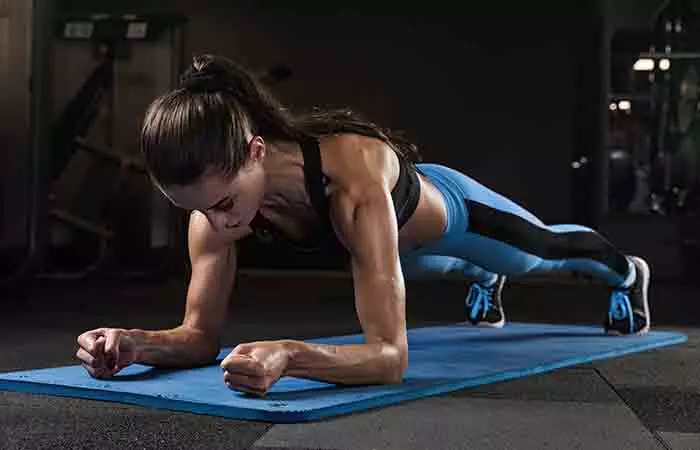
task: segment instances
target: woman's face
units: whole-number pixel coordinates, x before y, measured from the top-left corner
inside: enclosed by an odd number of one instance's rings
[[[248,159],[235,176],[227,177],[218,172],[212,171],[204,175],[196,182],[188,185],[162,186],[161,189],[174,205],[189,210],[197,210],[206,216],[209,222],[216,231],[234,235],[246,234],[249,230],[249,225],[260,208],[265,190],[265,171],[262,163],[265,149],[262,140],[251,142],[251,149]]]

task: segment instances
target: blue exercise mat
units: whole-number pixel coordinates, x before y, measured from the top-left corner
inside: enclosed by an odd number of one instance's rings
[[[15,391],[118,402],[154,408],[205,414],[230,418],[280,423],[305,422],[398,403],[405,401],[495,382],[531,375],[564,367],[685,342],[688,337],[678,333],[653,331],[644,336],[605,336],[599,326],[585,326],[510,323],[502,329],[484,329],[459,324],[410,329],[409,334],[410,365],[402,384],[381,386],[338,386],[321,382],[288,377],[281,379],[263,399],[229,390],[223,382],[223,370],[217,365],[185,370],[163,370],[141,365],[132,365],[109,380],[92,379],[80,365],[5,373],[0,375],[0,390]],[[317,342],[338,344],[363,342],[361,334],[313,340]],[[231,349],[222,349],[220,359],[224,358]]]

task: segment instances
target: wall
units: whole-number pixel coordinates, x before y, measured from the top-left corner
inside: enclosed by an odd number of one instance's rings
[[[426,15],[421,11],[402,11],[397,15],[369,9],[310,11],[218,7],[197,11],[188,27],[186,53],[207,52],[226,54],[257,70],[283,62],[293,69],[294,77],[274,90],[287,104],[301,109],[314,105],[350,105],[376,121],[405,130],[420,146],[426,160],[443,162],[469,174],[524,204],[548,221],[565,221],[571,218],[569,175],[572,148],[571,131],[575,55],[570,55],[572,11],[529,5],[504,17],[495,8],[478,16],[456,16],[456,10]]]
[[[652,27],[657,16],[660,11],[670,3],[664,0],[605,0],[604,4],[610,25],[613,31],[617,29],[648,29]]]
[[[158,8],[178,7],[191,15],[185,30],[185,58],[200,51],[225,54],[258,71],[283,62],[293,70],[292,77],[272,90],[294,110],[317,106],[350,106],[383,125],[403,129],[419,146],[426,161],[440,162],[461,170],[526,206],[547,222],[569,222],[573,215],[570,166],[574,149],[574,113],[580,42],[590,33],[579,16],[585,8],[570,3],[540,2],[509,5],[506,12],[501,4],[480,4],[480,12],[467,13],[445,5],[391,7],[390,3],[354,2],[350,7],[334,3],[323,6],[295,5],[295,10],[266,3],[212,1],[206,2],[157,2]],[[119,66],[116,102],[117,114],[113,122],[118,151],[133,153],[138,123],[148,100],[167,87],[168,49],[158,45],[138,49],[133,60]],[[55,49],[53,112],[58,112],[94,65],[89,49],[57,43]],[[60,184],[60,201],[69,206],[86,190],[85,179],[92,169],[85,156],[77,156]],[[64,8],[97,11],[113,11],[126,6],[126,2],[62,1]],[[136,2],[128,3],[130,12],[137,9]]]

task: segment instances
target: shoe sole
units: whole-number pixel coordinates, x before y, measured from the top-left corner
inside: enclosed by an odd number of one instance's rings
[[[616,330],[608,330],[606,334],[617,336],[637,336],[646,334],[650,329],[651,320],[648,296],[648,288],[650,280],[650,270],[648,264],[643,259],[636,257],[630,257],[634,260],[635,268],[637,271],[637,276],[639,276],[639,271],[642,271],[644,278],[644,282],[642,286],[642,289],[644,301],[644,312],[646,320],[646,326],[634,333],[622,333]]]
[[[477,324],[473,324],[473,326],[483,328],[502,328],[505,324],[505,318],[502,312],[502,317],[501,321],[493,323],[487,322],[478,322]],[[472,322],[467,321],[470,325],[471,323]]]

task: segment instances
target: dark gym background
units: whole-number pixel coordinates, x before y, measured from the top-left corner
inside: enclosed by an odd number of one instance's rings
[[[539,2],[509,6],[509,14],[503,14],[499,4],[487,3],[468,15],[447,4],[428,9],[403,4],[358,2],[322,7],[303,5],[293,8],[248,2],[150,2],[147,7],[134,2],[102,2],[58,1],[52,3],[53,24],[41,69],[46,74],[41,105],[33,109],[28,88],[32,64],[30,45],[33,25],[30,2],[5,0],[4,45],[1,54],[6,68],[0,77],[3,101],[2,140],[2,237],[0,247],[8,250],[2,266],[9,272],[24,259],[23,248],[38,238],[37,247],[50,249],[71,243],[63,254],[53,251],[40,259],[69,265],[75,273],[90,267],[99,252],[98,242],[109,241],[112,260],[128,265],[172,241],[174,213],[137,170],[127,170],[118,188],[110,192],[118,164],[138,158],[136,143],[139,121],[149,100],[175,83],[177,73],[195,52],[222,53],[263,74],[271,73],[270,87],[289,107],[303,109],[313,106],[350,106],[378,122],[404,131],[418,144],[426,161],[438,161],[462,170],[516,200],[548,222],[575,222],[599,227],[627,250],[645,254],[661,269],[659,275],[678,279],[682,274],[678,246],[671,243],[675,218],[660,220],[656,217],[611,217],[608,208],[608,142],[606,107],[610,90],[611,40],[618,29],[645,28],[662,5],[658,2]],[[100,98],[100,111],[84,131],[87,142],[122,156],[119,161],[110,161],[73,147],[57,156],[56,144],[36,136],[39,130],[54,131],[59,116],[97,65],[97,42],[62,37],[68,20],[88,20],[96,14],[112,14],[117,18],[124,14],[158,14],[172,21],[156,39],[122,44],[112,70],[113,90]],[[55,209],[115,233],[108,239],[64,223]],[[31,186],[41,189],[38,231],[31,224],[28,198],[36,195]],[[32,177],[31,150],[38,138],[39,184]],[[50,173],[57,159],[62,159],[61,173]],[[306,260],[284,263],[276,256],[279,265],[304,265]],[[75,240],[86,242],[76,251]]]
[[[618,0],[449,3],[445,2],[311,2],[193,1],[0,0],[0,321],[0,370],[70,364],[75,338],[82,331],[104,325],[158,329],[176,325],[181,316],[187,272],[182,213],[172,209],[150,185],[140,168],[136,137],[144,109],[156,95],[172,87],[193,53],[210,52],[234,58],[262,76],[276,95],[293,110],[319,106],[349,106],[381,124],[402,130],[417,143],[424,159],[459,169],[515,200],[549,223],[580,223],[596,227],[626,252],[643,255],[653,268],[656,324],[697,327],[697,276],[700,265],[698,167],[691,164],[700,147],[678,130],[680,103],[692,105],[684,117],[696,118],[698,83],[691,70],[700,57],[700,2],[687,0]],[[230,342],[286,336],[310,336],[356,332],[351,286],[333,261],[263,249],[249,242],[244,250],[232,322],[225,338]],[[122,446],[136,442],[114,431],[105,442],[97,439],[116,423],[154,448],[201,448],[216,448],[211,432],[202,441],[196,432],[218,426],[203,419],[167,414],[135,431],[131,409],[108,413],[80,402],[41,400],[31,404],[23,397],[0,397],[14,412],[6,429],[0,422],[0,443],[13,442],[19,448]],[[598,323],[607,307],[604,289],[574,278],[533,279],[513,280],[507,295],[511,319]],[[617,392],[651,430],[699,431],[699,393],[648,389]],[[410,324],[461,320],[465,287],[463,280],[411,283],[408,306]],[[244,448],[265,430],[264,425],[230,429],[220,436],[222,448]],[[671,70],[636,71],[632,64],[652,49],[662,52],[670,47]],[[130,22],[149,23],[153,37],[113,39]],[[96,26],[107,40],[80,39],[86,22]],[[681,184],[664,160],[689,169]],[[115,63],[97,72],[106,50]],[[677,159],[682,142],[688,159]],[[631,101],[631,111],[619,105]]]
[[[578,189],[587,191],[574,203],[571,164],[574,154],[600,152],[601,132],[595,129],[597,112],[587,105],[576,111],[573,105],[598,94],[603,79],[600,13],[587,3],[579,8],[550,2],[514,8],[512,15],[502,16],[499,7],[484,5],[479,14],[461,14],[447,6],[429,11],[401,4],[399,15],[393,6],[364,3],[331,7],[301,6],[296,9],[223,2],[167,4],[154,2],[146,8],[121,2],[114,5],[91,2],[57,1],[55,15],[153,10],[184,12],[188,23],[177,31],[183,33],[183,46],[171,45],[169,35],[153,43],[132,44],[130,58],[117,62],[115,82],[112,149],[127,155],[136,155],[135,140],[139,120],[149,100],[173,81],[172,60],[203,51],[225,54],[259,71],[283,64],[293,73],[272,89],[291,107],[304,108],[316,105],[351,106],[376,121],[404,130],[418,143],[426,160],[440,161],[466,171],[527,206],[548,221],[593,221],[597,192],[586,179]],[[9,247],[22,240],[26,230],[22,219],[24,184],[28,177],[25,157],[28,99],[26,87],[29,57],[26,47],[11,43],[26,40],[31,27],[27,17],[25,26],[9,26],[9,45],[5,56],[13,69],[5,75],[4,89],[12,93],[3,123],[3,139],[9,151],[3,152],[4,210],[3,244]],[[91,43],[54,39],[51,45],[51,101],[44,107],[58,113],[96,64]],[[105,189],[97,176],[90,176],[90,171],[103,170],[104,161],[77,151],[55,188],[64,204],[76,203],[74,198],[95,196]],[[134,213],[126,218],[131,226],[149,224]],[[90,130],[100,141],[104,135],[97,120]]]

